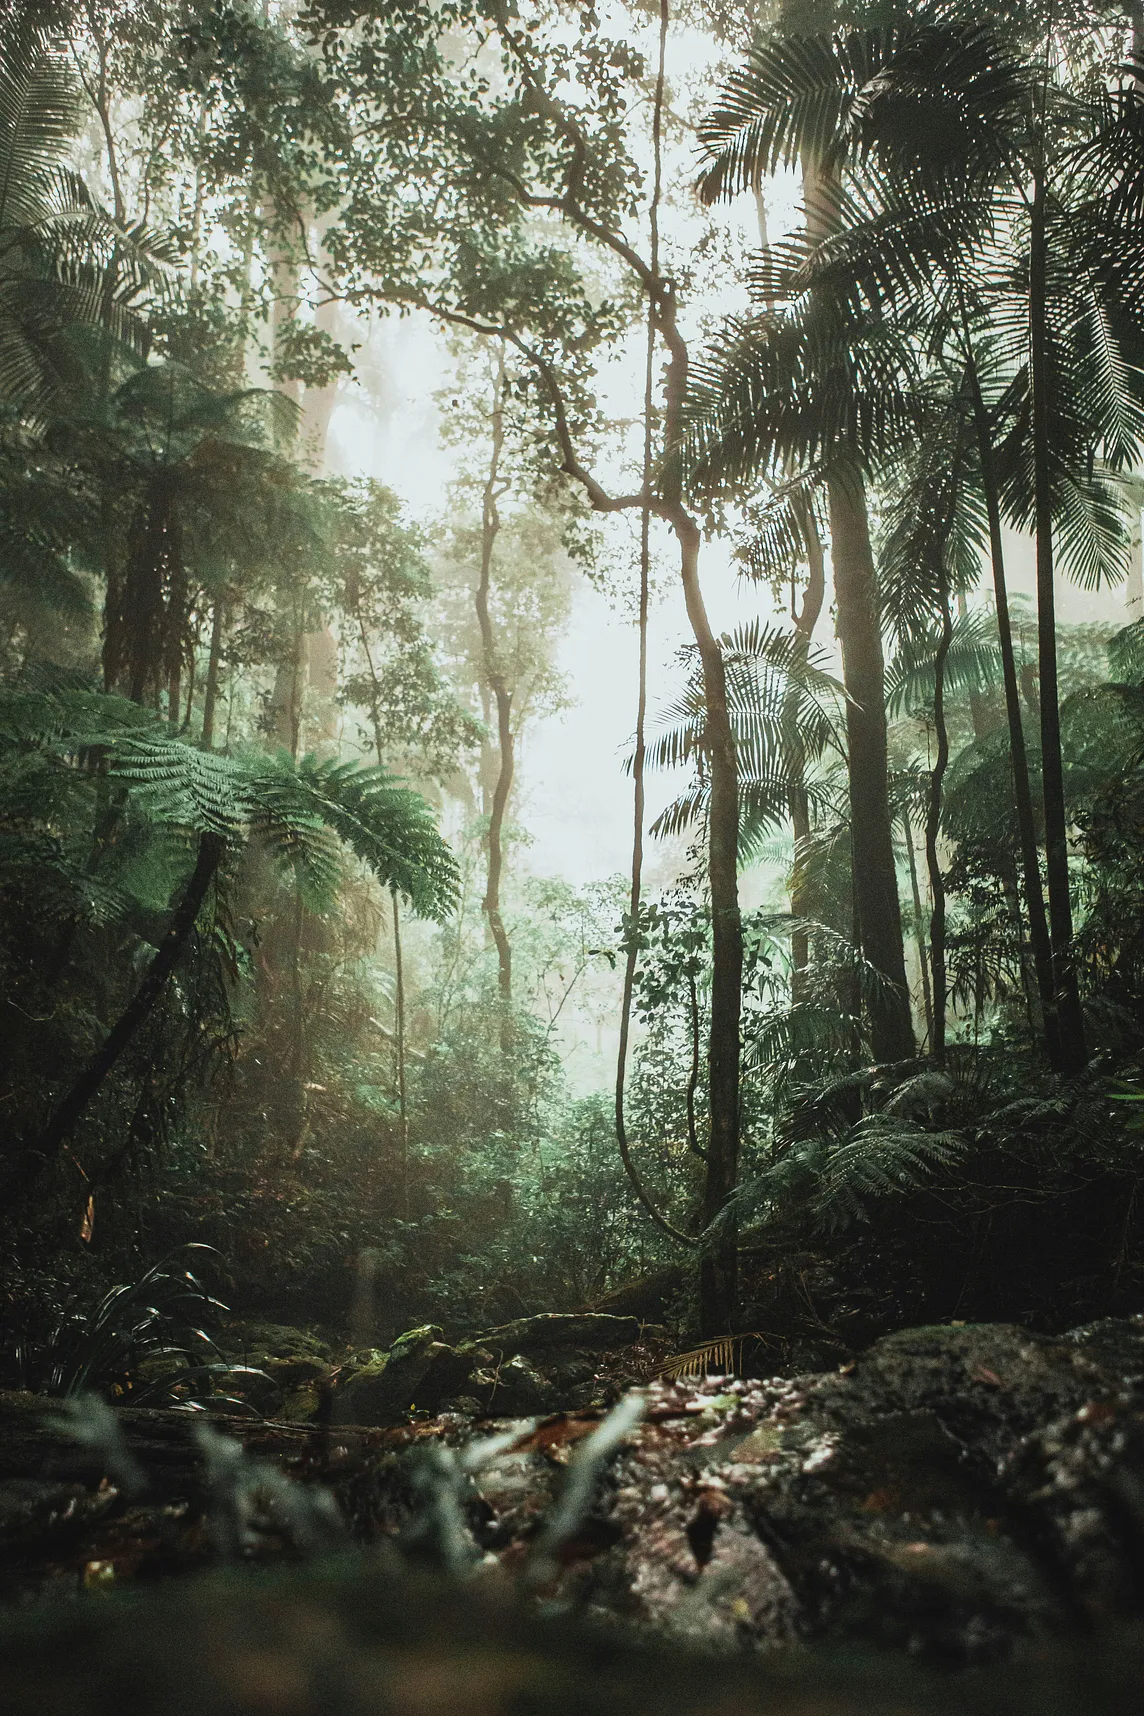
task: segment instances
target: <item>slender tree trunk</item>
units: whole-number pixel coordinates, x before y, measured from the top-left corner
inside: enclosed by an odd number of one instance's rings
[[[709,1125],[702,1223],[711,1233],[700,1256],[700,1315],[703,1334],[714,1335],[733,1331],[738,1301],[737,1226],[730,1203],[738,1181],[740,1129],[740,1030],[742,995],[743,941],[738,891],[739,791],[736,746],[728,708],[724,652],[710,625],[699,575],[700,529],[682,503],[680,472],[675,449],[681,446],[688,375],[688,349],[677,327],[674,291],[665,286],[656,307],[657,322],[669,351],[665,392],[665,442],[670,454],[665,465],[661,514],[671,525],[679,545],[681,578],[687,614],[701,664],[705,709],[704,752],[709,772],[708,867],[712,916],[712,967],[708,1065]]]
[[[222,645],[225,626],[225,603],[221,596],[216,599],[213,607],[211,636],[204,696],[202,743],[204,749],[211,749],[213,745],[218,692],[221,669]]]
[[[400,1162],[399,1208],[403,1217],[408,1217],[409,1189],[409,1129],[406,1078],[406,1046],[405,997],[399,899],[396,888],[391,890],[394,944],[395,974],[395,1051],[399,1112]]]
[[[1055,1014],[1060,1069],[1067,1075],[1081,1070],[1087,1059],[1085,1031],[1072,955],[1073,932],[1060,724],[1056,639],[1051,470],[1051,358],[1047,310],[1047,265],[1046,188],[1043,167],[1035,176],[1031,215],[1029,304],[1030,360],[1033,394],[1033,450],[1034,454],[1039,695],[1041,726],[1042,780],[1053,988],[1050,1015]]]
[[[698,987],[694,974],[688,974],[688,995],[691,1059],[685,1095],[688,1147],[691,1153],[702,1159],[706,1160],[706,1151],[699,1143],[696,1116],[696,1100],[701,1064],[701,1038]]]
[[[806,848],[811,832],[808,797],[805,779],[805,755],[797,729],[797,691],[791,691],[786,713],[791,753],[791,785],[789,805],[794,843],[794,856],[790,875],[789,900],[792,917],[801,921],[813,915],[806,865]],[[825,555],[812,509],[807,507],[801,520],[808,562],[808,577],[800,610],[793,616],[796,635],[796,659],[799,667],[806,668],[811,642],[825,599]],[[797,1005],[804,997],[806,972],[809,961],[809,930],[802,922],[793,930],[791,945],[792,972],[791,1001]]]
[[[482,497],[481,563],[475,601],[484,658],[484,676],[497,710],[498,766],[492,799],[487,836],[487,879],[483,907],[498,956],[498,988],[501,1006],[501,1047],[507,1052],[511,1046],[512,951],[501,913],[500,891],[503,868],[503,827],[514,774],[514,737],[511,723],[512,695],[499,662],[489,604],[493,555],[500,526],[497,499],[504,440],[503,401],[505,374],[503,345],[498,348],[492,418],[492,442],[489,467]]]
[[[638,964],[644,842],[648,636],[650,596],[650,515],[649,504],[653,450],[652,399],[656,328],[653,310],[649,307],[645,367],[643,490],[641,516],[638,626],[637,708],[633,762],[633,832],[627,925],[628,929],[618,1036],[614,1107],[616,1140],[622,1164],[637,1199],[654,1224],[677,1243],[692,1244],[695,1238],[671,1222],[658,1208],[643,1183],[632,1156],[625,1117],[625,1083],[635,977]],[[698,1023],[696,1002],[692,1072],[688,1088],[689,1137],[694,1125],[694,1095],[698,1080]],[[657,97],[662,85],[662,62]]]
[[[949,742],[945,711],[945,669],[953,632],[947,572],[943,560],[938,567],[938,577],[941,631],[934,666],[934,705],[936,754],[930,780],[925,839],[932,905],[930,928],[930,960],[932,980],[931,1056],[940,1065],[945,1060],[947,991],[946,960],[946,890],[938,851],[943,783],[949,759]]]
[[[894,858],[887,779],[887,746],[881,625],[864,485],[858,472],[835,471],[828,484],[837,620],[846,690],[851,825],[858,938],[863,954],[881,976],[884,986],[871,1005],[871,1044],[876,1061],[900,1061],[913,1057],[915,1048],[905,970],[901,915]]]
[[[294,909],[291,927],[290,948],[291,1022],[290,1077],[293,1099],[293,1110],[289,1143],[292,1160],[300,1160],[307,1136],[307,1099],[306,1084],[307,1056],[307,1024],[303,977],[303,944],[305,913],[301,884],[296,879],[294,889]]]
[[[142,982],[97,1052],[89,1060],[28,1151],[24,1153],[5,1189],[10,1202],[27,1194],[43,1170],[63,1148],[83,1114],[155,1006],[191,934],[226,847],[220,836],[204,832],[199,838],[196,862],[181,900]]]
[[[901,813],[911,888],[914,932],[919,962],[927,1040],[931,1045],[933,1041],[934,1020],[928,958],[923,923],[923,912],[912,826],[908,810],[904,805]]]
[[[680,518],[676,524],[686,605],[701,660],[705,700],[705,744],[710,786],[708,859],[711,896],[713,948],[709,1069],[710,1127],[703,1206],[704,1228],[720,1223],[714,1238],[704,1249],[700,1263],[701,1321],[705,1335],[731,1331],[737,1304],[737,1230],[726,1208],[737,1184],[739,1144],[740,1021],[743,949],[737,882],[739,819],[737,765],[733,732],[727,705],[725,666],[722,650],[710,627],[698,575],[700,532],[692,520]]]
[[[969,335],[966,327],[967,372],[972,393],[980,465],[987,512],[994,597],[998,631],[1025,906],[1047,1051],[1051,1065],[1059,1066],[1060,1055],[1053,996],[1052,956],[1042,886],[1037,837],[1021,709],[1021,695],[1016,664],[1004,558],[999,487],[995,472],[992,437]]]

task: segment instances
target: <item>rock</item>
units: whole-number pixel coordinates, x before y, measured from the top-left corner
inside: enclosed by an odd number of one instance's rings
[[[783,1650],[792,1641],[843,1648],[878,1646],[942,1666],[980,1666],[1043,1652],[1054,1638],[1122,1625],[1144,1609],[1144,1319],[1129,1318],[1051,1337],[1004,1325],[920,1328],[887,1337],[842,1370],[791,1377],[649,1384],[645,1420],[600,1474],[593,1502],[544,1595],[563,1609],[585,1608],[651,1635],[695,1641],[726,1652]],[[551,1378],[527,1353],[497,1358],[492,1346],[457,1352],[428,1328],[410,1332],[382,1362],[359,1371],[343,1392],[398,1427],[339,1431],[235,1422],[226,1430],[303,1481],[329,1486],[357,1541],[400,1540],[427,1492],[410,1478],[434,1438],[462,1445],[476,1409],[504,1417],[543,1416],[475,1474],[463,1508],[473,1555],[497,1559],[507,1579],[520,1567],[579,1447],[600,1422],[600,1410],[549,1413]],[[202,1468],[184,1415],[134,1409],[121,1413],[122,1427],[155,1492],[147,1517],[121,1512],[100,1454],[70,1446],[28,1397],[0,1397],[0,1479],[14,1480],[5,1504],[24,1557],[24,1532],[43,1539],[30,1588],[47,1591],[61,1575],[81,1580],[89,1563],[153,1567],[167,1556],[203,1556]],[[408,1423],[408,1407],[426,1405],[437,1383],[460,1374],[448,1390],[449,1418]],[[571,1367],[583,1357],[576,1348],[551,1350]],[[606,1386],[605,1370],[578,1386]]]
[[[669,1314],[680,1298],[689,1281],[688,1271],[679,1265],[670,1265],[611,1291],[596,1301],[592,1307],[593,1313],[636,1318],[642,1322],[659,1321]]]
[[[521,1353],[534,1357],[562,1348],[582,1348],[597,1351],[633,1344],[640,1338],[640,1324],[636,1318],[593,1313],[546,1313],[514,1321],[482,1334],[471,1344],[485,1347],[506,1358]]]
[[[518,1354],[503,1364],[495,1374],[494,1384],[486,1401],[486,1410],[501,1416],[533,1416],[547,1414],[557,1409],[558,1395],[555,1386],[535,1368],[523,1354]]]
[[[620,1530],[613,1548],[578,1570],[564,1599],[591,1603],[658,1629],[771,1649],[792,1638],[889,1646],[936,1663],[966,1665],[1003,1659],[1077,1626],[1101,1625],[1138,1612],[1144,1592],[1144,1320],[1128,1319],[1054,1338],[1003,1325],[911,1329],[884,1339],[839,1372],[765,1381],[652,1387],[648,1425],[616,1467],[614,1498],[603,1505]]]
[[[415,1408],[438,1412],[446,1399],[464,1389],[475,1366],[472,1354],[451,1347],[439,1338],[443,1332],[437,1325],[427,1325],[402,1335],[381,1360],[367,1365],[350,1375],[336,1394],[334,1414],[336,1422],[369,1425],[396,1424]]]
[[[311,1330],[263,1322],[230,1320],[213,1335],[214,1344],[225,1356],[247,1364],[260,1365],[266,1360],[313,1359],[329,1362],[332,1350],[331,1345]]]

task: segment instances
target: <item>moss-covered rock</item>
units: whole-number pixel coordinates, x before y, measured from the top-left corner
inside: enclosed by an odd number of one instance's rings
[[[443,1332],[437,1325],[426,1325],[402,1334],[385,1355],[350,1374],[339,1388],[335,1403],[335,1417],[338,1422],[372,1425],[395,1424],[415,1409],[438,1412],[447,1399],[462,1392],[475,1367],[473,1353],[458,1350],[441,1339]]]

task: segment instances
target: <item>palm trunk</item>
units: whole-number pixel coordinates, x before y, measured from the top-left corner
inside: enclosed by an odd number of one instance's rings
[[[495,380],[490,463],[482,501],[481,563],[475,603],[483,649],[485,679],[494,701],[497,715],[498,765],[487,832],[487,878],[483,907],[498,957],[498,988],[501,1007],[501,1048],[507,1052],[511,1046],[512,950],[501,914],[500,891],[503,868],[503,827],[514,774],[514,739],[511,723],[512,694],[498,662],[495,638],[489,607],[492,560],[500,523],[496,497],[504,439],[503,402],[505,369],[503,347],[499,351]]]
[[[196,863],[181,900],[142,982],[105,1040],[58,1105],[30,1149],[24,1153],[5,1189],[9,1202],[26,1195],[41,1173],[63,1148],[87,1108],[155,1006],[193,930],[208,891],[219,868],[226,847],[221,836],[204,832],[199,838]]]
[[[999,489],[995,472],[990,427],[967,329],[966,336],[967,373],[972,393],[982,480],[987,511],[994,596],[1002,670],[1025,905],[1049,1063],[1058,1067],[1060,1058],[1053,998],[1052,956],[1043,894],[1027,754],[1023,732],[1020,689],[1016,665],[1004,559]]]
[[[1052,977],[1052,1004],[1046,1015],[1055,1019],[1060,1069],[1067,1074],[1079,1072],[1087,1058],[1084,1024],[1072,955],[1073,934],[1060,725],[1056,639],[1051,470],[1051,366],[1047,309],[1047,258],[1046,191],[1043,169],[1037,169],[1031,212],[1029,305],[1030,361],[1033,395],[1033,443],[1035,487],[1037,622],[1042,778]]]
[[[864,485],[859,474],[852,470],[832,474],[828,487],[838,633],[841,644],[847,704],[850,803],[857,932],[862,953],[884,980],[882,990],[872,1003],[870,1021],[873,1055],[877,1061],[902,1061],[914,1056],[915,1047],[905,970],[901,915],[893,848],[887,779],[887,748],[882,637]]]
[[[949,759],[949,743],[945,712],[945,669],[953,631],[947,573],[943,560],[938,567],[939,598],[941,613],[941,633],[934,665],[934,703],[936,754],[931,776],[926,825],[926,853],[932,903],[930,931],[930,959],[932,986],[931,1055],[940,1065],[945,1059],[947,991],[946,960],[946,890],[938,853],[943,782]]]
[[[809,962],[809,930],[802,921],[813,914],[806,868],[806,846],[811,832],[807,791],[805,781],[805,758],[795,720],[797,694],[795,690],[789,698],[787,712],[791,749],[791,783],[789,805],[794,843],[794,857],[790,876],[789,899],[792,917],[797,920],[791,942],[792,977],[791,990],[792,1003],[797,1004],[804,998],[806,970]],[[823,606],[825,595],[824,551],[813,512],[807,506],[802,522],[808,561],[808,577],[800,612],[794,616],[797,663],[804,669],[808,661],[811,640]]]

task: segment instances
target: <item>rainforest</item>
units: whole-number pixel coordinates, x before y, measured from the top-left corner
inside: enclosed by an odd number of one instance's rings
[[[1134,1711],[1144,1638],[1144,9],[1112,0],[0,0],[0,1697],[13,1712],[539,1713]]]

